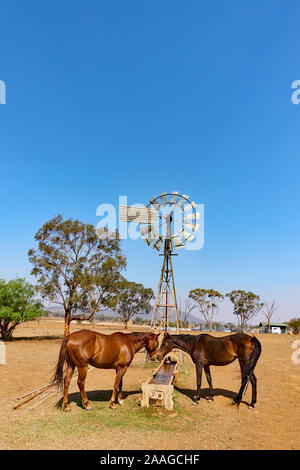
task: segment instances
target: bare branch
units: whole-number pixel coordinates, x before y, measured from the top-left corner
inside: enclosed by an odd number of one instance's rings
[[[277,308],[275,301],[275,300],[270,301],[272,302],[265,302],[264,306],[263,307],[262,312],[267,321],[268,326],[268,330],[270,330],[270,325],[271,319]]]

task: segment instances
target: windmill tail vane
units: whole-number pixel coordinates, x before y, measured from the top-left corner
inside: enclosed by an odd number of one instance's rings
[[[156,330],[167,331],[171,317],[175,314],[177,331],[180,332],[180,321],[177,303],[174,277],[172,261],[172,256],[178,255],[172,250],[179,250],[183,248],[195,238],[194,234],[199,228],[199,223],[197,223],[200,217],[196,204],[185,194],[180,194],[177,190],[170,193],[165,192],[156,197],[152,198],[147,206],[142,207],[128,206],[119,206],[120,218],[122,221],[139,223],[141,236],[147,245],[160,252],[162,251],[163,260],[151,324],[151,329]]]

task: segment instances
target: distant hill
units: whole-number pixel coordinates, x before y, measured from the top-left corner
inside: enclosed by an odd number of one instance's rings
[[[43,308],[49,312],[50,316],[57,317],[64,317],[64,312],[61,306],[46,306]],[[96,314],[96,319],[103,316],[106,317],[113,317],[117,318],[117,313],[112,309],[108,308],[101,311]],[[205,323],[202,318],[191,314],[189,317],[189,322],[196,324],[203,324]],[[134,317],[140,317],[146,320],[151,320],[152,316],[152,312],[149,314],[139,314]],[[176,318],[175,314],[172,314],[169,320],[172,322],[176,322]],[[223,325],[229,322],[218,321],[216,317],[217,322],[222,325]]]

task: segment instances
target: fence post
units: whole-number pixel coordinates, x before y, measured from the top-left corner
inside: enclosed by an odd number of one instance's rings
[[[6,344],[5,342],[0,340],[0,364],[6,364]]]

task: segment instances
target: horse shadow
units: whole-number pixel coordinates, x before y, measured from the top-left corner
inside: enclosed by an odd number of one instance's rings
[[[237,392],[233,392],[233,391],[221,388],[214,388],[213,391],[213,396],[222,396],[231,400],[232,402],[237,396]],[[180,388],[178,386],[174,385],[174,389],[183,395],[187,396],[189,398],[193,401],[196,392],[194,389],[190,389]],[[209,398],[209,388],[202,388],[201,391],[200,397],[205,399],[208,400]],[[248,403],[243,401],[242,401],[240,402],[248,405]]]
[[[86,393],[89,401],[94,402],[104,402],[109,403],[110,401],[113,390],[94,390],[92,391],[87,391]],[[82,400],[80,392],[79,391],[68,394],[69,403],[73,402],[83,409]],[[136,395],[140,394],[140,388],[139,390],[129,391],[122,391],[122,399],[125,400],[128,396],[132,395]],[[63,401],[63,396],[55,405],[56,408],[61,408]]]

